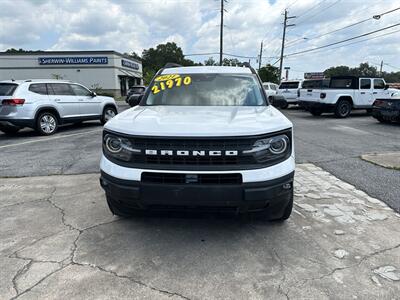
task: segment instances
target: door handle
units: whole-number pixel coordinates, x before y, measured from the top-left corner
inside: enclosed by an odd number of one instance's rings
[[[377,94],[377,92],[373,92],[373,94]]]
[[[83,102],[85,100],[83,99],[78,99],[78,101]]]
[[[361,94],[365,94],[365,92],[361,92]]]
[[[58,102],[62,100],[60,99],[56,98],[58,99],[54,99],[54,101]]]

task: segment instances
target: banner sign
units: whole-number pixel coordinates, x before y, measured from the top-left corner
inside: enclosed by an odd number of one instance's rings
[[[59,65],[78,64],[108,64],[108,57],[100,57],[96,56],[94,57],[39,57],[38,59],[39,65]]]
[[[323,79],[324,77],[324,73],[322,72],[307,72],[309,73],[304,73],[304,79]]]
[[[122,66],[136,70],[139,70],[139,65],[137,63],[122,59],[121,62]]]

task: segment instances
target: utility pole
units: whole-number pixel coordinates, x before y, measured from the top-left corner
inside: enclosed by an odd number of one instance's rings
[[[380,76],[382,76],[383,68],[383,61],[382,59],[380,66]]]
[[[281,80],[282,76],[283,59],[284,53],[285,42],[286,34],[286,28],[288,27],[295,26],[295,24],[289,24],[288,26],[287,21],[289,19],[296,18],[295,16],[289,17],[288,18],[288,13],[286,8],[284,13],[283,32],[282,43],[280,59],[279,76],[279,80]]]
[[[224,1],[226,0],[221,0],[220,9],[221,18],[220,27],[220,60],[219,65],[222,66],[223,46],[223,25],[224,7]]]
[[[260,70],[262,62],[262,57],[263,45],[263,41],[261,41],[261,44],[259,58],[259,66],[258,70]]]

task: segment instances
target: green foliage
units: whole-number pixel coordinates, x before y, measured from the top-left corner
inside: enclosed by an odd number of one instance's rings
[[[268,64],[265,66],[260,68],[258,72],[259,75],[263,83],[264,82],[271,82],[279,84],[279,68],[271,65],[269,64]]]
[[[185,66],[199,65],[188,59],[185,59],[182,49],[173,42],[169,42],[165,44],[160,44],[155,48],[151,48],[143,50],[141,59],[143,64],[143,73],[145,84],[149,83],[151,79],[158,70],[165,66],[167,62],[176,63]]]
[[[209,57],[208,59],[204,61],[204,65],[207,66],[217,66],[218,64],[214,59],[213,57]]]
[[[357,67],[353,68],[346,66],[341,66],[333,67],[329,68],[324,71],[324,75],[327,77],[338,76],[357,76],[378,77],[382,76],[379,73],[377,67],[371,66],[366,62],[361,64]],[[383,72],[382,77],[388,82],[400,82],[400,72]]]

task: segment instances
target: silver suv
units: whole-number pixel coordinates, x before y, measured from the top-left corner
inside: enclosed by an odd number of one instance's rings
[[[56,132],[59,125],[70,123],[78,123],[89,120],[100,120],[103,124],[113,117],[117,114],[117,107],[115,101],[112,97],[99,96],[82,85],[68,81],[54,80],[10,80],[8,81],[0,81],[0,130],[7,134],[12,134],[18,132],[21,128],[26,127],[32,128],[42,135],[50,135]]]

